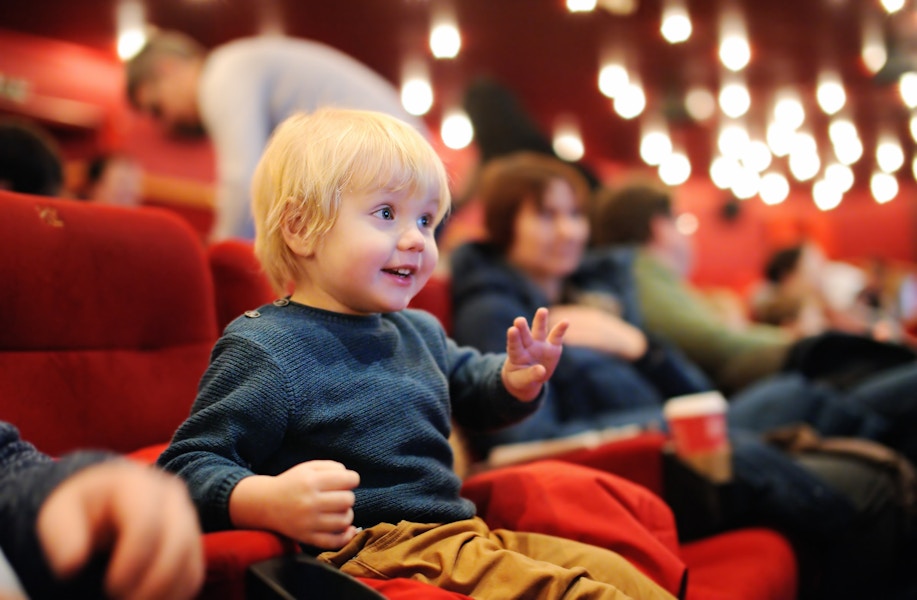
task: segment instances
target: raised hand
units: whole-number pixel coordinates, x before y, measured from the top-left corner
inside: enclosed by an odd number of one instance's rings
[[[565,321],[561,321],[548,331],[548,309],[539,307],[534,316],[531,329],[524,317],[517,317],[507,332],[507,358],[503,366],[502,377],[504,385],[511,394],[522,401],[531,401],[537,397],[543,385],[554,372],[562,351],[562,341],[569,324]]]

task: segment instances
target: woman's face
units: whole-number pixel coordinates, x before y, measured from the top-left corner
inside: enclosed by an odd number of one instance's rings
[[[523,202],[514,222],[514,238],[506,256],[510,263],[538,282],[565,278],[579,266],[589,235],[588,220],[581,207],[570,184],[562,179],[553,179],[546,188],[541,206],[533,199]]]

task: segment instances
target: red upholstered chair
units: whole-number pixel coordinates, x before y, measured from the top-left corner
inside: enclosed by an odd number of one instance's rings
[[[128,209],[3,193],[0,197],[0,299],[5,309],[0,314],[0,396],[3,400],[3,418],[19,426],[23,436],[52,456],[79,447],[97,447],[124,453],[168,440],[187,414],[216,337],[212,286],[202,248],[193,231],[179,218],[159,209]]]
[[[180,218],[162,209],[128,209],[0,192],[0,302],[6,308],[0,315],[0,378],[1,418],[18,426],[24,438],[52,456],[80,448],[99,448],[124,453],[151,464],[188,413],[217,335],[212,283],[203,247],[194,231]],[[246,565],[293,550],[293,544],[265,532],[237,531],[204,536],[207,565],[204,598],[242,598]]]
[[[443,274],[434,274],[423,288],[412,300],[409,307],[424,310],[434,315],[440,322],[447,334],[451,335],[452,329],[451,292],[448,276]]]
[[[778,532],[763,528],[745,528],[715,535],[678,545],[678,554],[688,568],[687,600],[715,600],[729,598],[739,600],[791,599],[796,597],[798,581],[798,569],[794,551],[788,540]],[[553,460],[587,466],[603,472],[614,473],[643,486],[661,498],[665,497],[663,466],[664,447],[668,440],[662,433],[646,433],[614,441],[592,448],[570,451],[555,456]],[[586,515],[570,520],[576,523]]]

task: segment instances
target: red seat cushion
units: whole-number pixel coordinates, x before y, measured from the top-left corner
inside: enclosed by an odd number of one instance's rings
[[[740,600],[775,600],[796,598],[798,571],[794,552],[789,542],[777,532],[767,529],[748,528],[724,533],[686,544],[682,548],[682,555],[689,568],[689,583],[687,600],[711,600],[721,598]]]
[[[359,578],[361,582],[374,589],[390,600],[461,600],[470,598],[462,594],[441,589],[426,583],[409,579],[399,578],[386,580],[376,579]]]
[[[479,514],[491,527],[542,533],[577,540],[615,551],[672,594],[678,594],[683,584],[685,566],[679,555],[677,533],[673,514],[660,498],[646,489],[614,475],[589,468],[557,461],[539,461],[522,465],[497,469],[467,478],[463,487],[463,495],[475,502]]]

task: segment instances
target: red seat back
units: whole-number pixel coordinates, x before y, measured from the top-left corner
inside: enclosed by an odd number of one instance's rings
[[[212,283],[201,243],[193,230],[178,217],[160,209],[116,207],[6,193],[0,193],[0,304],[0,395],[3,419],[18,425],[24,438],[54,456],[78,447],[92,447],[124,452],[168,440],[188,413],[216,338]]]
[[[218,330],[222,331],[231,321],[248,310],[256,308],[271,301],[277,297],[253,252],[253,248],[250,242],[233,239],[228,239],[212,243],[207,250],[210,267],[212,273],[215,289],[216,314]]]
[[[452,335],[452,311],[450,282],[449,275],[434,275],[415,297],[411,300],[410,307],[427,311],[434,315],[440,322],[447,334]]]

